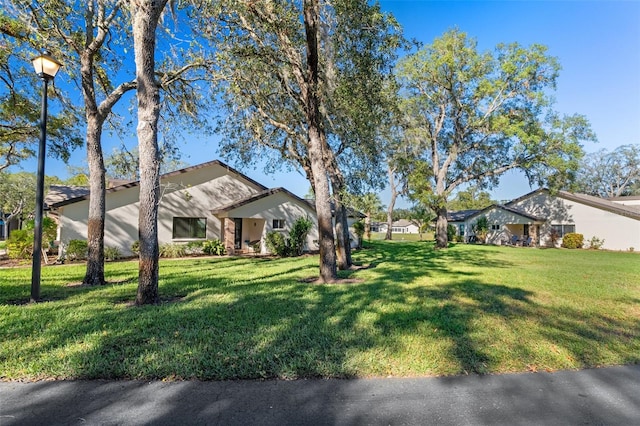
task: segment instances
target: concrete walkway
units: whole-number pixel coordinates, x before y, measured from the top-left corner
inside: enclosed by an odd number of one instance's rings
[[[640,365],[626,366],[578,371],[436,378],[390,379],[201,382],[87,381],[55,381],[28,383],[0,382],[0,425],[191,425],[196,424],[211,425],[640,425]]]

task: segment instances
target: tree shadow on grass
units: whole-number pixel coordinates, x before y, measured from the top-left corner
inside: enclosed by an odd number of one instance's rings
[[[517,336],[515,325],[530,322],[538,330],[534,342],[513,340],[505,350],[522,365],[547,362],[539,358],[535,345],[553,345],[586,365],[596,365],[611,354],[628,363],[627,347],[640,344],[639,318],[621,318],[555,305],[543,305],[535,300],[534,290],[491,283],[472,269],[474,265],[506,266],[488,250],[435,253],[428,248],[416,251],[409,245],[362,256],[381,260],[375,269],[362,271],[367,282],[345,286],[310,286],[297,280],[315,265],[288,260],[268,263],[290,267],[239,280],[231,268],[216,269],[216,262],[199,261],[198,270],[161,274],[161,293],[164,298],[183,297],[179,302],[138,308],[123,307],[120,296],[136,292],[133,285],[114,296],[82,290],[102,300],[88,313],[78,300],[78,310],[56,311],[56,304],[36,307],[44,314],[25,321],[19,314],[3,317],[3,342],[33,336],[33,345],[2,356],[32,360],[28,371],[40,371],[45,375],[81,378],[198,379],[211,380],[273,378],[332,377],[397,374],[424,375],[496,371],[502,361],[490,346],[500,339],[499,331],[486,333],[482,328],[498,323]],[[65,363],[51,366],[57,354],[64,354]],[[399,366],[408,358],[416,359],[416,366]],[[437,283],[423,278],[437,275]]]

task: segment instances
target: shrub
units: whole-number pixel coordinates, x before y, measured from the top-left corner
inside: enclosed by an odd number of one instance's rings
[[[42,217],[42,237],[43,247],[48,247],[56,239],[57,233],[57,224],[52,218],[48,217]],[[24,229],[33,232],[35,228],[35,220],[31,219],[25,222]]]
[[[10,236],[6,243],[7,253],[10,258],[17,259],[26,259],[31,258],[33,251],[33,233],[26,230],[14,230],[10,235]]]
[[[481,216],[472,226],[472,229],[479,242],[484,243],[486,242],[489,227],[488,220],[485,216]]]
[[[218,239],[208,240],[202,243],[202,250],[205,254],[212,255],[216,255],[221,256],[225,254],[225,247],[223,242]]]
[[[131,248],[132,253],[138,256],[139,256],[140,248],[140,244],[139,240],[137,240],[132,243]]]
[[[185,250],[187,255],[200,255],[204,253],[204,249],[203,249],[205,242],[203,241],[189,241],[185,246]]]
[[[117,247],[110,247],[106,246],[104,249],[104,257],[106,261],[112,261],[117,260],[122,258],[122,255],[120,251]]]
[[[361,247],[363,239],[365,232],[365,226],[363,221],[358,221],[354,223],[353,224],[354,231],[358,238],[358,246]]]
[[[448,224],[447,229],[447,239],[448,241],[452,241],[455,239],[456,233],[456,228],[454,225],[450,224]]]
[[[70,240],[67,247],[66,252],[66,257],[70,260],[84,260],[87,258],[88,250],[88,244],[86,240]]]
[[[557,230],[552,228],[550,232],[549,233],[549,245],[552,247],[557,247],[557,243],[560,238],[560,235]]]
[[[165,244],[161,244],[159,248],[159,256],[165,258],[171,258],[182,257],[186,256],[186,246],[183,244],[177,244],[167,243]]]
[[[306,238],[314,223],[307,217],[299,217],[293,224],[290,232],[289,233],[289,239],[290,255],[295,256],[299,256],[302,254]]]
[[[266,245],[271,253],[281,257],[301,256],[303,250],[305,241],[308,234],[314,223],[307,217],[303,218],[298,218],[293,224],[287,238],[283,233],[275,231],[269,232],[266,236]]]
[[[590,239],[589,244],[589,248],[592,249],[597,250],[601,248],[604,244],[605,239],[602,239],[598,238],[594,236]]]
[[[576,233],[568,233],[563,236],[562,242],[562,247],[571,249],[582,248],[584,243],[584,238],[582,234]]]
[[[464,236],[462,235],[456,235],[455,237],[455,241],[458,242],[464,242]]]
[[[267,233],[266,238],[266,244],[268,248],[271,253],[281,257],[287,257],[289,252],[288,245],[285,236],[281,233],[276,231],[272,231]]]

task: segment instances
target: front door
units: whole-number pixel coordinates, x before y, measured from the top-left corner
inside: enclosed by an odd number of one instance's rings
[[[528,224],[524,224],[523,227],[524,227],[523,231],[523,235],[525,239],[529,236],[529,226]]]
[[[234,218],[235,231],[234,236],[234,245],[235,249],[239,249],[238,250],[242,248],[242,218]]]

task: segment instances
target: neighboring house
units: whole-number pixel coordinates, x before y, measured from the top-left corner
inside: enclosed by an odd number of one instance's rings
[[[160,244],[219,239],[223,241],[229,254],[250,251],[257,246],[260,253],[267,253],[264,236],[271,231],[287,232],[296,219],[308,216],[314,224],[307,238],[306,250],[318,250],[318,236],[317,221],[314,206],[283,188],[269,189],[225,164],[217,160],[161,175],[161,198],[158,211],[158,238]],[[131,246],[138,238],[139,182],[135,181],[106,189],[105,246],[118,248],[123,254],[131,254]],[[51,211],[59,220],[58,238],[63,248],[72,239],[87,240],[87,231],[89,192],[79,192],[66,198],[54,190],[50,195],[48,205]],[[356,247],[357,239],[352,233],[352,246]],[[355,220],[351,217],[350,224]]]
[[[392,223],[392,233],[405,234],[418,234],[419,230],[417,225],[405,219],[401,219]]]
[[[539,189],[503,205],[494,205],[459,218],[458,224],[464,225],[465,242],[475,235],[471,228],[481,216],[487,217],[489,226],[487,244],[506,244],[515,240],[526,241],[530,238],[533,246],[551,246],[550,234],[555,233],[560,241],[565,234],[573,232],[583,234],[586,245],[594,237],[604,241],[602,248],[614,250],[640,249],[640,197],[619,197],[609,200],[582,194],[577,194],[561,191],[552,196],[547,189]]]
[[[371,222],[370,227],[371,232],[377,232],[386,233],[387,229],[388,229],[387,222]]]
[[[460,210],[458,211],[453,211],[447,212],[447,217],[448,225],[453,225],[456,229],[456,235],[460,235],[463,236],[467,235],[466,230],[467,225],[466,222],[466,218],[480,211],[478,210]]]
[[[405,219],[401,219],[392,223],[392,233],[399,233],[418,234],[419,230],[417,225]],[[372,222],[370,226],[371,226],[371,232],[377,232],[386,233],[388,228],[387,222]]]

